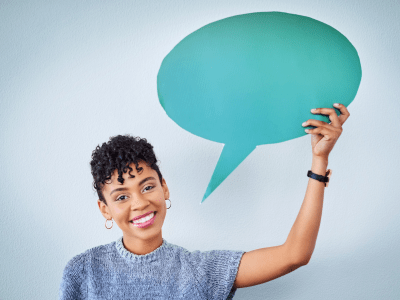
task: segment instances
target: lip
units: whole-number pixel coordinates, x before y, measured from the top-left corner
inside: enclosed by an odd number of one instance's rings
[[[149,226],[153,224],[155,220],[156,216],[156,211],[154,211],[154,217],[151,219],[143,223],[138,224],[134,224],[132,220],[131,223],[136,227],[140,228],[144,228]]]
[[[142,218],[156,211],[150,211],[144,214],[133,218],[131,221],[137,220]]]

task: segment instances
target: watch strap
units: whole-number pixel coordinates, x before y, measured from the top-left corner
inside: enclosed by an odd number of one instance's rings
[[[311,170],[308,170],[307,176],[311,178],[319,181],[325,183],[325,187],[328,187],[330,176],[331,178],[332,170],[330,169],[328,169],[325,176],[313,173]]]

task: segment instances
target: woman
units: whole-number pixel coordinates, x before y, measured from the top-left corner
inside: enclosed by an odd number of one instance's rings
[[[264,283],[286,274],[308,263],[314,250],[321,219],[324,189],[331,174],[326,170],[330,153],[342,132],[342,125],[350,115],[345,106],[340,104],[334,105],[342,113],[338,116],[333,108],[319,108],[311,113],[329,115],[331,123],[311,119],[301,125],[317,127],[306,132],[311,133],[311,141],[313,157],[306,194],[298,216],[284,244],[279,246],[263,248],[247,252],[242,251],[216,250],[202,252],[198,250],[190,252],[184,248],[167,242],[162,236],[162,226],[171,202],[168,187],[157,165],[157,160],[152,147],[145,139],[135,138],[128,135],[114,137],[93,151],[91,165],[94,187],[99,195],[98,206],[106,221],[106,228],[111,229],[114,221],[123,232],[123,236],[116,241],[92,248],[72,258],[65,267],[60,287],[59,299],[232,299],[237,289]]]

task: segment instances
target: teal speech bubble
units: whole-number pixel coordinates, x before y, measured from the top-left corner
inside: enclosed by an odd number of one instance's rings
[[[213,192],[258,145],[279,143],[307,135],[301,124],[308,119],[314,119],[330,123],[329,117],[324,115],[315,115],[310,112],[311,108],[330,107],[337,102],[348,106],[356,96],[361,80],[361,64],[356,50],[346,37],[329,25],[308,17],[280,12],[258,12],[229,17],[209,24],[188,35],[172,49],[163,60],[157,76],[157,85],[159,101],[168,116],[179,126],[196,135],[213,141],[225,144],[201,203]],[[336,109],[337,116],[341,113]]]

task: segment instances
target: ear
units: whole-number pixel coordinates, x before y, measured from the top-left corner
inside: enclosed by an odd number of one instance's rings
[[[162,180],[162,186],[164,193],[164,197],[165,199],[169,199],[170,195],[168,187],[164,178]]]
[[[113,218],[112,217],[109,210],[108,206],[98,199],[98,204],[100,211],[105,218],[109,220]]]

